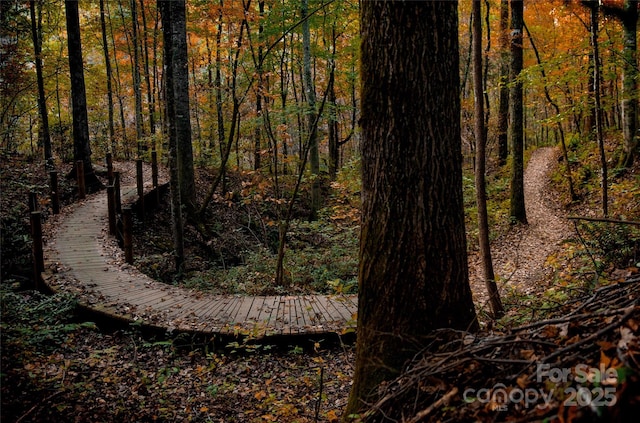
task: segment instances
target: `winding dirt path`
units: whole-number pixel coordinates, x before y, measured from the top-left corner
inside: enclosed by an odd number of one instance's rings
[[[511,288],[523,294],[530,294],[539,290],[541,283],[550,275],[552,268],[546,264],[547,258],[562,247],[562,242],[571,235],[571,228],[566,219],[563,218],[560,206],[554,196],[549,175],[558,163],[559,152],[554,147],[543,147],[533,151],[524,175],[525,202],[528,225],[516,225],[506,234],[494,241],[491,246],[495,272],[501,294]],[[470,279],[476,305],[483,308],[488,307],[486,290],[483,282],[480,263],[477,256],[470,257]]]

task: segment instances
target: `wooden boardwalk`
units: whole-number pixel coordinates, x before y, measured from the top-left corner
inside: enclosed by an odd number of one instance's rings
[[[90,197],[72,211],[55,223],[53,239],[47,240],[45,251],[46,269],[43,275],[44,283],[53,291],[71,292],[77,295],[81,305],[111,318],[133,322],[155,328],[212,335],[241,335],[259,339],[267,336],[333,333],[343,333],[355,328],[355,317],[357,310],[356,297],[339,295],[259,296],[212,295],[168,285],[154,280],[116,258],[121,252],[115,246],[115,240],[108,235],[107,197],[104,191]],[[135,193],[135,189],[123,190],[123,200]]]

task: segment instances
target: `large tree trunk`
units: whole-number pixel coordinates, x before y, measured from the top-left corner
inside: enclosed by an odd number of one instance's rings
[[[186,28],[186,9],[185,0],[170,1],[171,27],[171,59],[174,99],[174,105],[173,116],[171,116],[175,121],[176,148],[178,164],[178,172],[182,205],[185,206],[188,214],[195,214],[196,206],[195,183],[191,135],[188,62]]]
[[[421,346],[422,338],[436,328],[477,329],[477,323],[469,286],[462,195],[459,74],[450,70],[459,68],[457,2],[381,2],[367,1],[361,3],[362,53],[362,210],[359,279],[358,333],[354,381],[345,416],[356,413],[375,396],[377,385],[398,375]]]
[[[524,124],[523,101],[523,84],[519,77],[523,67],[523,0],[511,0],[511,82],[510,100],[511,112],[511,139],[512,161],[510,214],[511,219],[520,223],[527,223],[524,192]]]
[[[174,71],[172,66],[173,38],[171,34],[172,21],[171,0],[159,0],[157,6],[160,10],[162,22],[164,39],[164,69],[166,120],[168,132],[169,146],[168,154],[170,177],[171,208],[173,241],[174,247],[174,257],[176,270],[181,271],[185,260],[184,245],[184,222],[182,212],[182,205],[178,167],[178,160],[176,140],[176,122],[174,118],[175,112],[175,96],[173,76]]]
[[[490,247],[489,228],[487,208],[486,179],[485,181],[486,163],[486,129],[485,124],[482,52],[481,0],[473,0],[473,41],[472,45],[473,53],[474,108],[476,152],[475,161],[475,175],[476,195],[479,235],[479,251],[482,264],[484,281],[489,297],[491,312],[494,318],[502,317],[504,311],[495,279]]]
[[[48,117],[48,113],[46,105],[46,98],[45,94],[41,50],[42,28],[41,20],[42,16],[41,3],[40,4],[40,12],[36,18],[36,9],[35,0],[30,0],[30,10],[32,37],[34,46],[36,72],[38,91],[38,105],[41,127],[39,132],[44,152],[45,167],[51,171],[54,167]]]
[[[92,166],[91,157],[92,153],[90,143],[85,85],[80,30],[78,4],[77,0],[65,0],[67,38],[73,114],[73,121],[74,161],[83,161],[86,187],[89,192],[95,191],[103,187],[95,174]]]

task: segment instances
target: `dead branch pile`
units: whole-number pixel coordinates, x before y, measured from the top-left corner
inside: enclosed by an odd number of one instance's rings
[[[420,354],[400,377],[380,388],[378,400],[360,419],[367,422],[476,421],[592,421],[596,418],[605,421],[625,421],[631,416],[640,416],[640,382],[639,376],[640,342],[638,337],[640,325],[640,276],[625,282],[599,288],[590,295],[565,305],[556,317],[518,327],[501,334],[479,335],[442,330],[432,334],[429,346]]]

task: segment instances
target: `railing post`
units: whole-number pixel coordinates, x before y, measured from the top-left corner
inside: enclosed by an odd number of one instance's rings
[[[120,172],[114,172],[114,179],[113,183],[115,194],[115,209],[117,213],[122,213],[121,199],[120,178]]]
[[[153,150],[151,153],[152,163],[152,183],[154,188],[157,188],[158,184],[158,166],[157,155],[157,151]]]
[[[145,214],[144,199],[144,193],[143,170],[143,163],[142,159],[137,159],[136,162],[137,189],[139,208],[139,215],[142,220]]]
[[[108,180],[110,185],[113,184],[113,162],[112,153],[107,153],[106,156],[106,160],[108,176]]]
[[[130,264],[133,264],[133,257],[132,234],[132,211],[130,207],[125,207],[123,210],[123,240],[125,257],[125,261]]]
[[[58,176],[57,171],[49,171],[50,181],[50,194],[52,210],[52,214],[58,214],[60,211],[60,204],[58,188]]]
[[[109,228],[109,235],[116,235],[116,215],[115,194],[115,190],[113,185],[108,185],[107,188],[108,210]]]
[[[85,173],[84,175],[84,164],[82,160],[76,161],[76,172],[78,188],[78,195],[79,199],[84,199],[86,196]]]
[[[155,200],[155,207],[158,207],[160,203],[160,192],[158,186],[158,164],[157,151],[153,150],[151,154],[152,160],[152,181],[153,187],[156,191]]]
[[[44,270],[44,261],[42,235],[41,211],[32,211],[30,215],[32,241],[33,240],[32,248],[34,271],[34,281],[36,290],[40,288],[41,274]]]
[[[29,211],[32,212],[38,211],[38,202],[37,193],[33,191],[29,191],[29,198],[28,203],[29,207]]]

